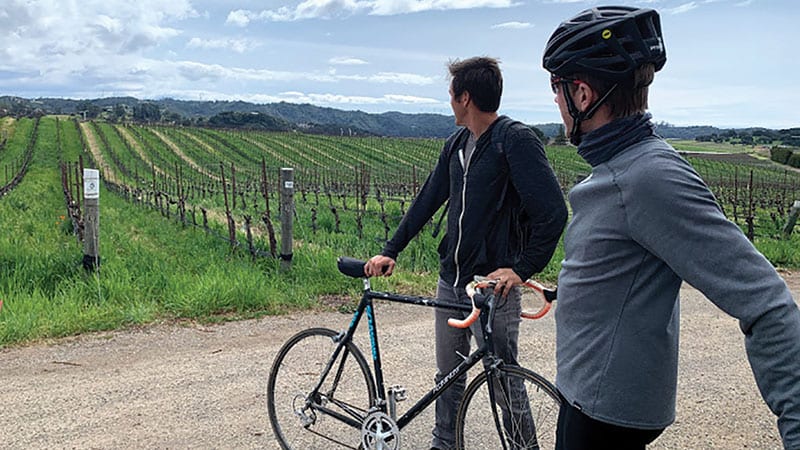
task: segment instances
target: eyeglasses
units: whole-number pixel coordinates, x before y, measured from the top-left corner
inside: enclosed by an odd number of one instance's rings
[[[558,94],[559,89],[559,85],[566,85],[571,84],[578,85],[585,82],[578,79],[574,78],[561,77],[555,74],[551,74],[550,83],[553,94]]]

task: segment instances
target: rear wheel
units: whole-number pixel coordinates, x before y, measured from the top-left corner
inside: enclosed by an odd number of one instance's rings
[[[456,426],[456,436],[457,448],[465,450],[532,449],[551,450],[555,448],[556,428],[560,400],[554,386],[542,377],[530,370],[515,366],[502,366],[495,369],[481,373],[467,388],[458,412]],[[495,402],[490,402],[489,378],[493,379]]]
[[[359,349],[351,341],[343,348],[316,394],[310,394],[319,381],[337,346],[336,337],[340,334],[330,329],[314,328],[300,332],[288,340],[277,354],[269,376],[267,392],[267,403],[269,418],[276,438],[284,450],[352,448],[358,448],[361,441],[361,425],[375,399],[375,386],[368,364]]]

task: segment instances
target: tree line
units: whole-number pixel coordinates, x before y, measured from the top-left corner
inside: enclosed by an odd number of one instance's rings
[[[775,130],[760,128],[750,128],[738,130],[732,129],[698,136],[694,139],[701,142],[715,142],[720,143],[724,142],[736,144],[749,145],[780,145],[792,147],[800,147],[800,128],[794,128]]]

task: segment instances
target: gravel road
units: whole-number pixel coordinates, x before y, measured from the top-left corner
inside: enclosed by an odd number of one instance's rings
[[[350,316],[335,312],[318,311],[207,326],[190,323],[166,324],[125,331],[93,334],[22,347],[0,349],[0,449],[61,448],[96,449],[171,448],[277,449],[265,412],[265,385],[272,359],[283,342],[297,331],[311,326],[346,327]],[[695,290],[687,286],[682,290],[681,349],[677,420],[650,449],[781,449],[775,420],[759,396],[744,353],[743,340],[736,321],[719,311]],[[387,384],[404,384],[413,400],[428,388],[434,372],[432,353],[432,314],[428,308],[380,303],[376,309]],[[525,321],[521,343],[522,364],[553,380],[554,376],[554,323],[552,314],[538,321]],[[427,448],[431,413],[419,417],[404,433],[405,449]],[[800,273],[782,272],[796,298],[800,300]]]

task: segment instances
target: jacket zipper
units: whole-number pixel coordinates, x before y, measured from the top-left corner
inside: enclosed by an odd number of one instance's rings
[[[461,210],[459,214],[458,225],[458,236],[455,249],[454,259],[454,263],[456,271],[454,284],[453,287],[456,288],[459,283],[460,275],[459,252],[463,234],[462,222],[464,217],[466,197],[467,177],[469,170],[469,161],[465,161],[464,173],[462,179],[461,206]],[[476,148],[473,153],[477,150]]]

